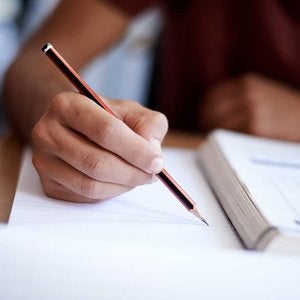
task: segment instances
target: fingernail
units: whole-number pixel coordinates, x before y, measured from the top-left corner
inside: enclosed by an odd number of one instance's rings
[[[154,159],[153,160],[151,164],[151,172],[155,174],[159,173],[163,168],[163,162],[162,158],[158,157]]]

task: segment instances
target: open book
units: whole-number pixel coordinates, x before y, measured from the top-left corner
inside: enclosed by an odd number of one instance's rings
[[[246,248],[261,250],[269,249],[289,253],[300,254],[300,144],[285,142],[250,136],[223,130],[217,130],[211,133],[199,152],[199,160],[202,170],[225,212]]]

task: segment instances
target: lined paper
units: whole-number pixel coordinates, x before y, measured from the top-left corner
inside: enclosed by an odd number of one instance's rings
[[[92,239],[99,238],[105,242],[131,244],[139,247],[161,247],[181,249],[183,251],[193,251],[198,252],[202,247],[236,249],[241,247],[240,243],[227,219],[204,179],[199,168],[196,163],[195,151],[178,149],[164,149],[165,164],[168,170],[198,205],[199,209],[211,226],[207,226],[187,211],[160,181],[149,185],[141,186],[127,193],[109,200],[94,204],[74,203],[56,200],[46,196],[43,191],[37,174],[31,163],[31,150],[27,149],[24,154],[19,182],[8,227],[13,228],[20,227],[32,230],[41,230],[45,233],[67,234],[78,239]]]

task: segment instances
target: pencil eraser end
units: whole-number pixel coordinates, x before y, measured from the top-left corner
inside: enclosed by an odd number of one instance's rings
[[[48,50],[54,47],[53,46],[51,43],[47,43],[43,45],[41,49],[44,53],[47,53]]]

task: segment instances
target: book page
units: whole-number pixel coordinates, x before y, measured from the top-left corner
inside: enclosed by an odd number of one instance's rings
[[[199,209],[211,226],[207,226],[185,209],[181,204],[160,181],[154,183],[150,185],[141,186],[127,193],[109,200],[94,204],[74,203],[56,200],[46,196],[43,191],[37,174],[31,163],[31,153],[28,148],[24,155],[21,173],[8,228],[27,228],[33,231],[41,230],[45,233],[65,234],[74,236],[78,239],[92,239],[99,238],[105,242],[124,246],[129,244],[138,248],[156,247],[163,249],[176,249],[176,251],[192,251],[196,253],[202,248],[241,248],[240,243],[218,203],[206,183],[199,168],[195,162],[195,150],[163,149],[166,162],[166,168],[197,204]]]
[[[272,140],[248,136],[240,134],[223,131],[216,132],[216,138],[226,157],[245,188],[255,201],[255,205],[259,207],[264,216],[268,219],[271,224],[279,228],[297,232],[300,232],[300,203],[299,199],[300,191],[300,144]]]

